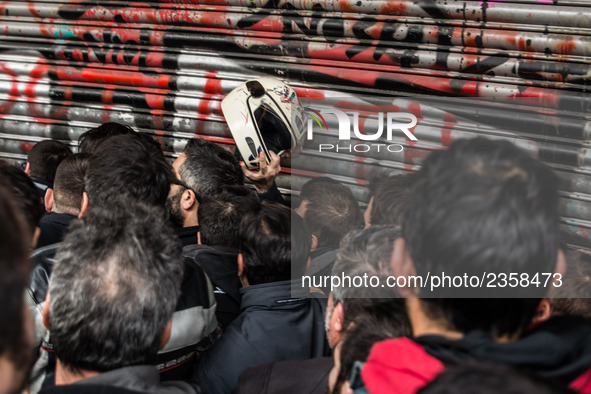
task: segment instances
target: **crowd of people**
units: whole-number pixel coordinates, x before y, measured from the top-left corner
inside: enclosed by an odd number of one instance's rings
[[[558,178],[549,167],[508,142],[479,138],[455,141],[448,149],[431,153],[417,173],[399,175],[380,172],[369,179],[370,200],[364,213],[349,186],[328,177],[311,178],[288,204],[274,182],[281,169],[278,156],[271,151],[269,161],[261,152],[259,169],[248,168],[229,151],[205,139],[190,139],[181,155],[170,165],[157,142],[150,136],[116,123],[106,123],[81,135],[76,152],[56,140],[36,143],[22,167],[0,160],[0,334],[0,393],[309,393],[319,394],[362,393],[591,393],[591,254],[560,242]],[[436,290],[408,281],[385,287],[391,278],[484,276],[494,273],[493,287],[439,286]],[[380,285],[353,285],[330,279],[371,277]],[[517,275],[517,286],[502,286],[502,274]],[[535,285],[535,275],[549,275],[550,282]]]

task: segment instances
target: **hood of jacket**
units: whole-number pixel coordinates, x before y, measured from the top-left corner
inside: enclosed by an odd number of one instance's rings
[[[560,381],[574,389],[591,394],[591,325],[581,318],[563,316],[554,318],[540,324],[528,331],[517,341],[506,343],[497,342],[490,334],[480,331],[472,331],[459,340],[452,340],[439,336],[424,336],[413,339],[403,338],[384,341],[375,345],[362,371],[363,380],[370,393],[387,391],[391,392],[408,393],[413,392],[430,381],[448,365],[471,360],[487,361],[513,366],[543,377]]]

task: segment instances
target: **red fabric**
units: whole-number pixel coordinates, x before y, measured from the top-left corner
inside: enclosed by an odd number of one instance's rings
[[[569,386],[570,389],[580,392],[580,393],[591,394],[591,368],[585,372],[572,382]]]
[[[369,393],[376,394],[386,393],[405,394],[414,393],[435,378],[444,368],[443,363],[426,353],[422,347],[408,338],[400,338],[384,341],[374,345],[361,373],[363,381]]]
[[[384,341],[374,345],[361,373],[363,381],[369,393],[374,394],[388,393],[399,394],[413,394],[430,382],[440,373],[444,370],[444,366],[440,361],[426,353],[422,346],[407,338],[400,338]],[[591,367],[571,383],[568,388],[586,394],[591,394]]]

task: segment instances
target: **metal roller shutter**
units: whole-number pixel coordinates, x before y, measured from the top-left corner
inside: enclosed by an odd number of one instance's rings
[[[486,135],[515,140],[553,166],[564,177],[562,213],[569,231],[591,239],[590,114],[591,8],[586,0],[509,0],[505,1],[399,0],[181,0],[168,2],[92,1],[0,1],[0,157],[23,161],[34,142],[50,138],[76,145],[77,137],[87,129],[108,121],[121,122],[158,137],[171,159],[181,151],[187,140],[200,135],[230,148],[234,143],[221,115],[220,100],[239,83],[254,76],[274,76],[290,82],[302,98],[318,98],[327,103],[367,103],[395,97],[393,105],[419,116],[419,125],[414,129],[420,140],[400,153],[318,152],[318,145],[332,136],[319,133],[303,150],[306,165],[289,178],[290,168],[278,182],[286,190],[297,190],[310,174],[327,173],[351,185],[361,201],[367,198],[363,182],[369,172],[379,166],[397,172],[414,170],[425,155],[461,136]],[[517,99],[529,109],[529,123],[519,118],[507,119],[506,107],[515,105]],[[459,106],[448,100],[436,100],[443,96],[482,98]],[[439,112],[416,98],[435,99]]]

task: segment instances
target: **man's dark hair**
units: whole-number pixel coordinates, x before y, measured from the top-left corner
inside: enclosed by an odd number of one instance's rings
[[[341,393],[342,385],[351,378],[351,374],[355,363],[359,361],[366,361],[374,344],[383,340],[402,337],[410,337],[412,333],[410,323],[403,303],[395,302],[401,300],[392,300],[389,302],[380,302],[369,306],[366,310],[356,317],[352,323],[347,327],[340,345],[340,366],[335,385],[331,393],[336,394]]]
[[[514,394],[576,394],[571,390],[557,382],[547,380],[539,376],[532,376],[523,371],[511,366],[486,362],[470,362],[449,366],[432,381],[416,393],[423,394],[454,394],[458,393],[473,394],[495,394],[499,393]]]
[[[371,181],[370,185],[370,189],[373,199],[372,207],[370,213],[370,225],[400,225],[402,222],[402,216],[406,207],[407,199],[414,178],[412,173],[401,175],[394,175],[377,178]]]
[[[0,173],[0,317],[0,356],[6,356],[15,366],[17,370],[26,369],[31,359],[30,344],[26,337],[26,330],[24,324],[24,316],[26,312],[23,297],[28,280],[29,264],[28,255],[31,235],[16,204],[8,181]]]
[[[320,183],[340,184],[341,183],[329,177],[323,176],[321,177],[316,177],[309,180],[305,183],[302,186],[299,197],[300,197],[300,200],[309,200],[311,195],[313,195],[316,193],[315,190],[318,186],[316,186]]]
[[[348,187],[340,183],[324,182],[315,182],[306,193],[305,199],[308,201],[306,213],[304,218],[312,234],[316,236],[318,240],[318,247],[338,247],[340,241],[349,231],[363,227],[363,218],[357,201]]]
[[[287,207],[278,203],[263,201],[259,209],[246,215],[240,223],[240,251],[243,256],[245,274],[250,285],[290,280],[293,269],[294,275],[302,276],[305,270],[311,244],[311,237],[302,219]]]
[[[36,178],[40,179],[50,184],[53,184],[57,168],[63,159],[73,154],[72,153],[71,149],[66,145],[58,141],[50,140],[46,140],[38,143],[32,148],[27,157],[30,167],[30,176]]]
[[[197,211],[200,233],[201,244],[212,246],[223,246],[238,249],[240,244],[239,237],[239,230],[241,219],[248,213],[258,209],[259,201],[255,194],[248,188],[244,186],[235,186],[229,188],[223,193],[214,198],[205,198],[199,206]]]
[[[94,154],[102,143],[111,137],[118,135],[133,134],[135,133],[134,129],[129,126],[113,122],[108,122],[94,128],[90,129],[81,135],[78,140],[78,152]]]
[[[90,160],[85,180],[85,189],[91,204],[106,202],[117,196],[123,195],[129,197],[133,200],[164,207],[170,188],[170,183],[174,178],[172,169],[157,145],[147,142],[144,138],[134,134],[113,136],[99,146],[97,151]]]
[[[552,316],[563,315],[568,315],[579,316],[591,321],[591,252],[583,250],[570,250],[566,252],[567,269],[565,274],[561,278],[562,286],[556,287],[548,300],[550,304]]]
[[[102,372],[128,366],[154,363],[165,327],[172,316],[179,295],[183,269],[182,255],[173,231],[168,225],[162,210],[135,200],[114,199],[107,207],[92,206],[84,220],[74,222],[60,247],[56,256],[56,263],[49,283],[50,305],[50,331],[57,358],[70,370],[82,369]]]
[[[78,215],[81,207],[82,197],[85,187],[85,177],[91,155],[86,153],[77,153],[63,160],[57,170],[53,188],[54,196],[54,210],[64,213],[76,216]]]
[[[558,178],[549,167],[508,142],[476,138],[469,140],[457,140],[445,151],[434,152],[425,160],[409,196],[409,202],[404,216],[402,234],[418,275],[464,275],[481,277],[483,273],[527,273],[532,277],[537,272],[554,272],[558,249]],[[502,295],[521,299],[476,299],[449,287],[437,295],[441,298],[421,298],[424,309],[430,318],[448,323],[448,328],[464,332],[479,329],[497,336],[517,333],[532,320],[545,289],[517,288],[503,288]],[[479,294],[494,297],[496,289],[482,289]],[[525,290],[528,295],[540,298],[522,298]]]
[[[181,180],[189,186],[202,197],[212,197],[222,192],[227,186],[238,185],[244,185],[244,175],[240,166],[231,152],[212,142],[202,139],[191,139],[187,144],[184,151],[187,160],[179,167],[179,173]]]
[[[40,200],[38,190],[32,180],[20,169],[4,160],[0,160],[0,174],[4,175],[5,179],[8,183],[16,204],[20,209],[29,229],[30,237],[32,237],[39,222],[44,213],[43,207]]]

